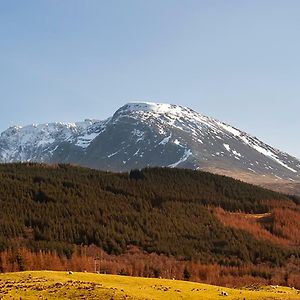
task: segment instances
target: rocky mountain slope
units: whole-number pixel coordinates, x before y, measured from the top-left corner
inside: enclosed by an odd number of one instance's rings
[[[0,137],[0,162],[8,162],[29,161],[49,163],[71,163],[105,170],[122,171],[149,166],[161,166],[197,169],[201,169],[236,177],[252,182],[259,179],[271,184],[275,181],[281,181],[287,183],[300,182],[300,164],[299,160],[266,144],[255,137],[215,119],[204,116],[188,108],[176,105],[151,103],[129,103],[117,110],[112,117],[104,121],[92,120],[76,123],[52,123],[39,125],[19,126],[12,127],[3,132]]]

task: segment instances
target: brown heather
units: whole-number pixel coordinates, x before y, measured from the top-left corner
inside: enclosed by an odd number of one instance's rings
[[[221,266],[217,264],[211,264],[205,265],[196,261],[186,261],[153,253],[149,254],[133,246],[128,249],[123,255],[110,255],[95,246],[84,247],[74,246],[74,252],[70,258],[62,257],[54,253],[42,251],[34,252],[24,248],[14,250],[10,249],[0,253],[1,268],[2,272],[11,272],[27,270],[47,270],[89,272],[95,272],[133,276],[164,278],[195,281],[200,282],[231,287],[255,286],[264,285],[286,285],[300,289],[300,273],[298,267],[300,262],[294,258],[290,260],[285,268],[247,264],[239,266]]]

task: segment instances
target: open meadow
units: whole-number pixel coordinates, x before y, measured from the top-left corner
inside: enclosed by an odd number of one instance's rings
[[[300,299],[300,291],[292,288],[272,286],[264,287],[250,287],[243,289],[238,289],[226,288],[193,282],[151,278],[144,278],[114,275],[110,275],[87,273],[75,273],[47,271],[26,271],[28,272],[6,273],[0,274],[0,299],[107,299],[151,299],[164,300],[187,299],[248,299]]]

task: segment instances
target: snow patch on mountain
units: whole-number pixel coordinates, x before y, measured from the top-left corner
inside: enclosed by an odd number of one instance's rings
[[[284,167],[289,170],[295,173],[297,173],[297,171],[287,165],[278,158],[274,153],[267,149],[265,149],[257,145],[252,145],[253,148],[262,154],[271,158],[276,161],[276,162]]]
[[[190,156],[192,155],[192,151],[189,149],[185,149],[183,156],[180,159],[180,160],[174,163],[169,165],[168,167],[173,168],[177,167],[178,166],[182,163],[186,161],[189,157]]]
[[[99,134],[98,132],[90,132],[92,133],[87,133],[83,135],[78,137],[76,142],[75,145],[82,148],[87,148],[90,144],[92,140],[96,138]]]
[[[72,123],[59,122],[42,124],[35,124],[24,126],[14,126],[1,133],[0,138],[0,161],[8,162],[19,161],[35,161],[37,156],[41,156],[46,152],[45,156],[53,155],[61,142],[67,142],[84,149],[88,147],[92,141],[94,139],[105,129],[105,125],[108,121],[86,120],[82,122]]]
[[[172,138],[172,132],[170,135],[162,139],[159,143],[159,145],[163,145],[167,144],[170,140],[171,136]]]
[[[229,145],[227,144],[223,144],[224,147],[229,153],[230,151],[231,150]]]
[[[172,113],[173,114],[178,114],[178,115],[182,114],[182,107],[177,105],[166,104],[162,103],[144,102],[131,102],[129,103],[123,107],[125,111],[139,111],[155,113],[162,114]]]

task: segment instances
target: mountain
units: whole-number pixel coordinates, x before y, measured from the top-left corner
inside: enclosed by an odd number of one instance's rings
[[[111,118],[103,121],[91,120],[75,123],[52,123],[39,125],[19,126],[12,127],[1,133],[0,140],[0,162],[12,162],[25,161],[51,163],[70,163],[104,170],[123,171],[150,166],[158,166],[200,169],[231,176],[248,181],[269,184],[271,188],[273,183],[280,182],[288,186],[299,184],[300,180],[300,161],[296,158],[272,147],[252,136],[234,127],[212,118],[200,114],[188,108],[176,105],[151,103],[129,103],[117,110]]]

